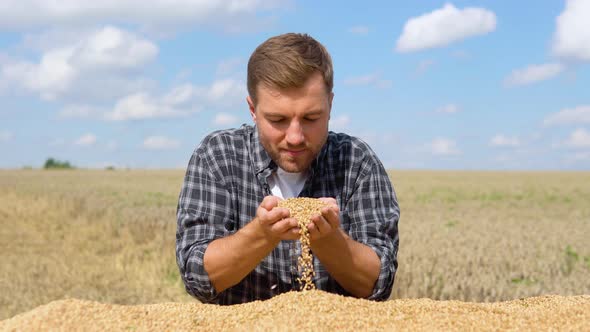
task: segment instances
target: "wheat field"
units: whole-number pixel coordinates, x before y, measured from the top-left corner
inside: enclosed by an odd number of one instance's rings
[[[396,171],[389,172],[401,206],[399,266],[392,299],[423,298],[480,302],[495,302],[550,294],[569,295],[590,294],[590,172],[482,172]],[[180,170],[151,171],[135,170],[67,170],[55,171],[33,170],[5,170],[0,172],[0,321],[56,300],[71,298],[117,304],[142,304],[172,302],[195,302],[185,292],[179,277],[174,258],[175,208],[184,172]]]

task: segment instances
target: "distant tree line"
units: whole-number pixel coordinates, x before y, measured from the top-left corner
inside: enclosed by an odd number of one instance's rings
[[[72,165],[67,161],[62,161],[52,158],[48,158],[45,163],[44,165],[44,169],[71,169],[76,168]]]

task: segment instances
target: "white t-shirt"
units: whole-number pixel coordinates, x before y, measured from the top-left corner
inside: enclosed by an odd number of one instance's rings
[[[280,197],[284,199],[290,198],[297,197],[303,188],[308,176],[308,172],[298,173],[290,173],[285,171],[280,167],[269,177],[268,181],[272,194],[276,196]]]

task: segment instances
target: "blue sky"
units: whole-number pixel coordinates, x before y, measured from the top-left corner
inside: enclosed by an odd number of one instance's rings
[[[48,157],[66,160],[79,167],[184,168],[194,148],[209,131],[252,123],[246,103],[246,63],[254,48],[269,37],[286,32],[306,32],[324,44],[332,54],[335,70],[335,94],[330,129],[357,135],[369,143],[389,169],[526,170],[590,170],[590,0],[547,1],[366,1],[362,2],[275,0],[213,1],[201,0],[151,1],[127,0],[81,1],[7,0],[0,2],[0,168],[40,167]]]

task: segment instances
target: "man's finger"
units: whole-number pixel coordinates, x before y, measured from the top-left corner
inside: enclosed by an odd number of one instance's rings
[[[329,205],[333,205],[338,206],[336,199],[332,197],[323,197],[319,198],[321,201]]]
[[[281,234],[280,237],[283,240],[296,240],[300,238],[300,230],[298,227],[294,227]]]
[[[269,211],[271,210],[279,204],[280,198],[275,196],[266,196],[261,203],[260,206]]]
[[[331,225],[324,217],[320,215],[317,215],[312,218],[313,223],[315,227],[321,235],[323,235],[328,233],[332,230],[332,226]]]
[[[273,221],[277,221],[283,219],[288,218],[290,213],[288,209],[284,208],[275,207],[269,212],[268,213],[269,219],[270,217]]]
[[[288,211],[289,210],[285,211],[287,209],[277,208],[273,209],[270,211],[265,210],[264,208],[260,208],[260,211],[258,211],[258,216],[260,220],[261,223],[267,225],[271,225],[283,219],[287,218],[289,214]]]
[[[320,234],[317,227],[314,223],[310,223],[308,226],[308,228],[310,240],[314,241],[315,240],[320,237]]]
[[[321,213],[322,217],[329,223],[331,227],[335,228],[339,227],[339,216],[338,212],[334,209],[330,207],[324,207],[326,208],[322,208]]]
[[[284,233],[290,230],[290,229],[297,228],[297,223],[295,219],[293,218],[286,218],[288,219],[283,219],[277,222],[272,225],[272,229],[274,233],[279,234]]]

